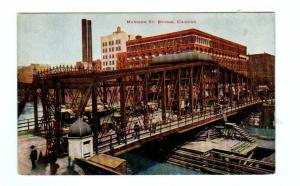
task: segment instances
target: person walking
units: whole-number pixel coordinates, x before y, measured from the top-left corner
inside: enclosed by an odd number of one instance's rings
[[[37,159],[37,150],[36,150],[34,145],[32,145],[30,146],[31,150],[30,157],[32,165],[32,170],[36,168],[36,162],[35,162]]]
[[[134,130],[135,134],[135,138],[138,139],[140,138],[140,133],[139,135],[140,128],[137,121],[136,123],[135,121]]]
[[[57,155],[56,151],[55,153],[54,147],[52,151],[52,152],[49,156],[50,172],[51,175],[55,175],[59,166],[56,162],[58,158]]]

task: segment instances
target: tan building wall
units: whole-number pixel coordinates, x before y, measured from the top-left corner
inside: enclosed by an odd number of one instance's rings
[[[127,32],[122,31],[120,27],[118,27],[117,30],[110,35],[104,36],[102,36],[100,40],[101,52],[102,70],[115,70],[117,66],[117,54],[120,53],[126,52],[126,42],[130,40],[135,39],[135,35],[129,34],[125,33]]]
[[[32,83],[33,77],[33,73],[34,69],[38,71],[44,70],[50,67],[48,65],[32,64],[28,66],[24,66],[18,67],[18,82],[25,83]]]

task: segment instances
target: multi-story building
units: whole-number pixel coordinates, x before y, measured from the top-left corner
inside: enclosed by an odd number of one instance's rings
[[[38,71],[44,70],[50,67],[48,65],[36,64],[32,64],[28,66],[22,66],[18,67],[18,82],[23,83],[32,83],[33,78],[33,74],[35,70]]]
[[[126,42],[127,48],[127,52],[125,53],[119,54],[118,66],[121,68],[130,68],[146,66],[151,61],[153,57],[165,55],[170,54],[180,53],[192,51],[196,51],[210,55],[214,59],[219,62],[220,65],[225,67],[239,72],[247,75],[248,69],[248,64],[247,47],[243,45],[206,33],[196,29],[190,29],[171,33],[142,38],[141,36],[137,36],[135,40],[131,40]]]
[[[272,55],[267,53],[262,53],[260,54],[253,54],[249,55],[249,71],[251,76],[253,77],[255,85],[266,85],[270,88],[272,88],[274,85],[275,77],[274,79],[275,71],[275,56]]]
[[[119,53],[126,52],[126,42],[130,40],[135,38],[135,35],[129,34],[125,33],[127,32],[122,31],[120,27],[117,27],[117,30],[110,35],[104,36],[101,37],[101,50],[102,56],[101,54],[102,60],[102,69],[105,70],[115,70],[117,65],[117,54]]]

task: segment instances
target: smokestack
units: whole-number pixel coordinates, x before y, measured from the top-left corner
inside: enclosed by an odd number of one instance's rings
[[[82,19],[81,26],[82,24],[82,62],[87,62],[87,27],[86,29],[87,25],[87,21],[86,19]]]
[[[88,57],[87,58],[88,62],[92,62],[92,31],[91,24],[91,20],[88,20],[87,25],[87,41],[88,39],[87,44],[87,49],[88,49],[87,53]]]

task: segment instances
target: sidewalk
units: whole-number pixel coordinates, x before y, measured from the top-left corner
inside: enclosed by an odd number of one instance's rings
[[[31,170],[31,165],[30,154],[31,150],[30,147],[31,145],[35,145],[38,152],[38,157],[42,151],[43,155],[44,155],[46,151],[46,139],[42,138],[43,137],[36,136],[29,134],[25,135],[22,135],[18,136],[18,174],[23,175],[50,175],[50,165],[48,164],[42,164],[37,162],[37,168],[33,170]],[[60,166],[59,167],[56,174],[59,175],[76,175],[80,174],[80,175],[84,174],[84,173],[81,168],[80,168],[76,165],[75,164],[74,171],[69,169],[68,166],[68,157],[63,157],[65,158],[59,158],[56,163]]]

